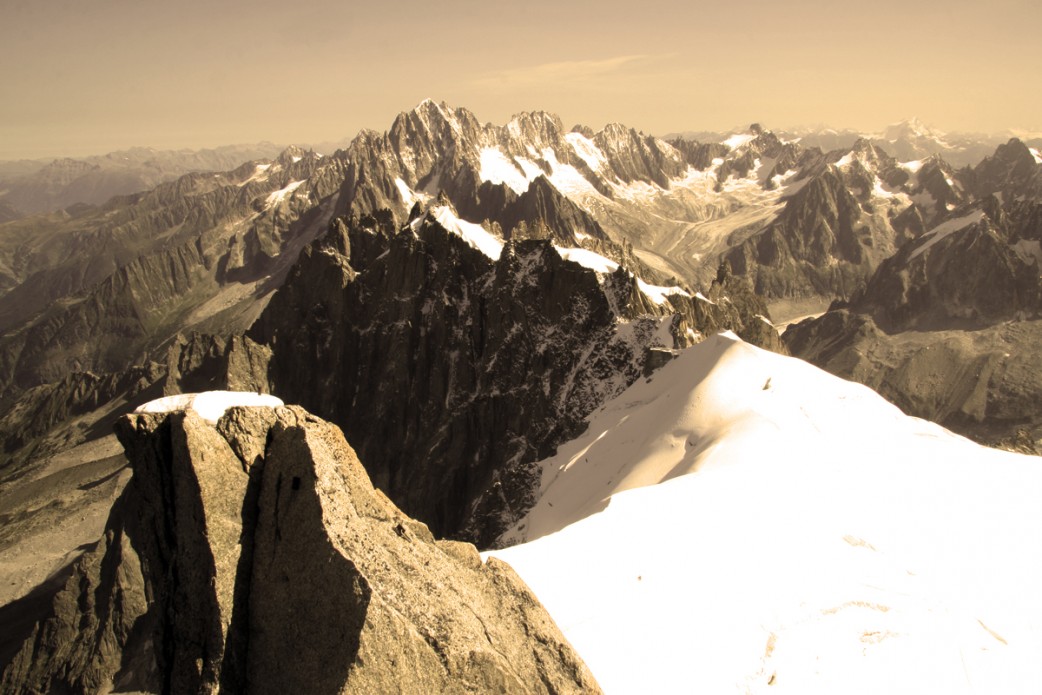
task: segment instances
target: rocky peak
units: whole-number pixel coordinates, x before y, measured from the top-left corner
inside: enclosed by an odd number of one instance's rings
[[[612,173],[625,183],[640,180],[654,182],[664,189],[669,187],[669,179],[680,175],[686,167],[681,153],[667,143],[651,136],[646,136],[633,129],[628,129],[619,123],[611,123],[593,137],[593,142],[606,157]]]
[[[439,103],[427,98],[411,111],[402,113],[395,119],[388,134],[392,143],[397,145],[406,144],[417,139],[429,145],[437,145],[446,150],[451,143],[458,143],[465,138],[472,137],[480,132],[481,127],[474,115],[466,109],[460,108],[453,109],[443,102]]]
[[[636,131],[627,127],[620,123],[613,122],[608,124],[599,132],[594,137],[595,142],[602,150],[607,149],[612,149],[616,150],[624,147],[626,143],[638,137]]]
[[[572,127],[570,132],[578,133],[582,135],[588,139],[592,139],[595,135],[595,131],[589,126],[581,124],[577,124]]]
[[[984,159],[967,174],[976,196],[982,197],[994,193],[999,193],[1011,199],[1021,196],[1034,199],[1042,199],[1042,165],[1028,147],[1019,139],[1011,138],[1008,142],[998,147],[993,155]]]
[[[473,545],[435,540],[426,526],[407,517],[375,488],[340,430],[297,407],[232,407],[212,425],[193,411],[138,413],[120,420],[116,427],[134,474],[112,511],[103,538],[72,567],[70,576],[2,676],[3,692],[134,691],[150,693],[419,692],[474,692],[565,693],[600,692],[594,680],[530,590],[504,562],[481,559]]]
[[[935,130],[921,121],[918,117],[913,117],[890,125],[884,130],[883,138],[887,140],[894,141],[904,139],[926,139],[941,140],[945,134]]]
[[[532,145],[537,151],[545,147],[556,147],[560,145],[564,132],[564,127],[562,121],[557,115],[542,111],[524,112],[514,115],[504,128],[507,139],[514,144]]]
[[[841,172],[834,167],[829,167],[810,178],[788,201],[779,215],[763,232],[732,248],[725,256],[737,274],[751,277],[757,292],[769,297],[798,296],[815,292],[849,297],[862,285],[870,270],[868,263],[871,244],[865,242],[868,230],[860,224],[861,206],[841,179]]]
[[[276,159],[277,163],[283,166],[288,167],[306,157],[312,157],[314,153],[310,150],[306,150],[296,145],[291,145],[282,151]]]

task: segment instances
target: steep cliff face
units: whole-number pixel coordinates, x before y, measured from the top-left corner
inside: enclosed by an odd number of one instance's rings
[[[333,420],[354,440],[375,482],[410,514],[423,519],[440,534],[461,536],[485,545],[528,505],[533,483],[528,465],[578,430],[591,410],[641,375],[649,348],[685,345],[719,329],[756,331],[767,308],[733,277],[717,284],[703,297],[675,288],[651,287],[622,267],[587,250],[559,248],[549,240],[498,241],[475,225],[465,226],[446,208],[433,208],[399,231],[390,215],[337,225],[324,241],[309,248],[250,333],[251,339],[272,349],[269,375],[272,392]]]
[[[737,274],[751,276],[757,291],[769,297],[785,297],[812,294],[824,295],[852,293],[868,272],[869,261],[860,242],[870,232],[860,223],[861,209],[857,201],[834,172],[826,171],[812,179],[799,191],[792,196],[776,220],[764,230],[727,253],[726,257]]]
[[[76,563],[42,619],[19,636],[25,639],[2,673],[3,692],[89,692],[116,690],[162,693],[267,692],[598,692],[597,684],[535,598],[504,562],[483,563],[473,546],[435,540],[425,526],[405,516],[373,486],[339,430],[298,408],[234,407],[214,422],[204,420],[193,405],[185,412],[131,415],[116,427],[135,473],[112,512],[103,538]]]

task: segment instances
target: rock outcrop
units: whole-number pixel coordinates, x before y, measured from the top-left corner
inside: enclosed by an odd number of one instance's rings
[[[473,545],[435,540],[426,526],[402,514],[371,482],[340,430],[297,407],[233,407],[213,425],[194,411],[127,415],[116,427],[133,469],[133,477],[112,511],[102,540],[73,565],[42,618],[15,637],[25,638],[3,672],[0,688],[5,693],[129,691],[164,693],[266,692],[359,693],[387,692],[536,693],[599,692],[595,681],[531,592],[504,562],[482,560]]]

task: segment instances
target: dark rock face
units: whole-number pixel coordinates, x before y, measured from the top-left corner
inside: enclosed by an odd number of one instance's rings
[[[482,564],[475,551],[446,553],[423,524],[408,519],[370,485],[364,471],[336,429],[324,423],[304,422],[283,430],[278,425],[268,450],[256,537],[257,547],[271,550],[256,553],[250,599],[249,687],[251,692],[536,692],[568,692],[597,691],[595,682],[532,595],[505,562]]]
[[[862,241],[869,236],[869,229],[860,222],[861,207],[836,173],[827,170],[813,178],[791,198],[777,219],[764,230],[728,252],[726,258],[736,274],[751,276],[757,292],[769,297],[785,297],[811,295],[852,294],[869,272],[869,263]]]
[[[1027,146],[1018,139],[1014,138],[1005,144],[998,147],[992,156],[987,157],[965,175],[976,196],[981,197],[996,193],[1004,194],[1006,200],[1013,200],[1020,197],[1038,200],[1042,195],[1042,166],[1036,160]]]
[[[683,157],[684,161],[700,171],[704,171],[710,167],[714,159],[721,158],[729,152],[729,148],[725,145],[720,143],[704,143],[678,138],[670,140],[669,144],[675,148]]]
[[[545,176],[538,176],[525,192],[518,196],[505,186],[496,186],[486,182],[474,188],[474,197],[459,196],[456,206],[460,215],[467,219],[489,220],[497,223],[508,238],[526,238],[518,231],[522,225],[530,231],[542,226],[558,244],[570,247],[582,246],[581,239],[585,237],[604,243],[610,240],[600,225],[585,212],[557,191]]]
[[[863,292],[851,302],[852,310],[873,316],[876,323],[889,332],[913,329],[980,327],[1000,321],[1039,317],[1042,312],[1042,286],[1039,269],[1039,242],[1042,235],[1042,205],[1025,201],[1015,201],[1003,206],[992,196],[979,205],[953,211],[950,219],[931,232],[906,245],[894,256],[881,264]]]
[[[704,300],[674,294],[661,306],[639,290],[637,280],[623,268],[599,281],[595,272],[563,259],[548,239],[507,243],[498,261],[493,261],[425,216],[398,232],[390,219],[338,224],[324,241],[310,248],[250,333],[250,339],[271,348],[270,392],[334,420],[357,446],[371,476],[408,514],[424,520],[440,535],[462,537],[485,546],[530,505],[533,483],[530,463],[550,454],[558,443],[579,432],[588,413],[640,377],[647,347],[679,347],[719,329],[741,330],[767,309],[737,280],[715,285]]]
[[[219,390],[265,392],[267,388],[266,372],[271,356],[270,348],[258,345],[242,335],[234,335],[226,339],[208,334],[194,333],[188,337],[178,336],[168,350],[166,369],[162,382],[164,395]]]
[[[339,430],[298,408],[233,408],[214,427],[193,412],[127,416],[117,428],[135,474],[110,516],[104,539],[73,566],[71,575],[2,675],[3,692],[92,692],[111,689],[162,693],[264,692],[598,692],[596,683],[532,594],[504,563],[483,564],[472,546],[436,542],[424,525],[407,518],[373,486]]]
[[[916,206],[926,218],[932,221],[944,216],[948,211],[967,202],[968,196],[966,192],[957,181],[960,172],[955,172],[949,164],[937,157],[932,157],[924,162],[918,174],[918,191],[930,197],[924,199],[924,204]],[[932,201],[932,206],[928,201]]]

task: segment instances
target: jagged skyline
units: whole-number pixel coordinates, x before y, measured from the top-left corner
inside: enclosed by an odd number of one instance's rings
[[[967,0],[946,3],[943,13],[925,0],[875,2],[868,17],[860,5],[801,0],[800,7],[756,1],[740,5],[692,3],[677,8],[664,0],[561,3],[538,0],[521,9],[456,0],[433,9],[410,0],[391,7],[315,1],[301,6],[265,0],[249,3],[236,0],[214,7],[197,0],[162,5],[111,0],[83,5],[62,0],[46,4],[13,0],[0,11],[0,56],[9,69],[0,80],[6,98],[0,121],[0,159],[97,154],[137,145],[161,148],[204,147],[253,141],[316,142],[349,138],[363,128],[386,129],[395,114],[429,97],[471,109],[480,120],[501,123],[518,111],[544,109],[595,128],[617,120],[651,133],[725,129],[757,120],[775,129],[813,123],[871,131],[911,116],[946,131],[1042,130],[1042,96],[1030,87],[1042,50],[1032,33],[1042,19],[1042,6],[1022,0],[999,0],[985,17]]]

